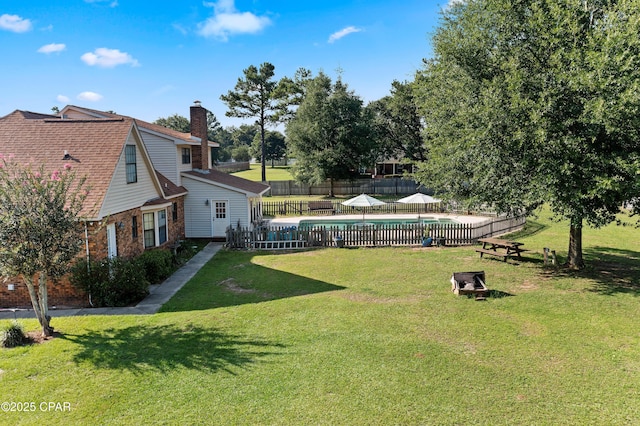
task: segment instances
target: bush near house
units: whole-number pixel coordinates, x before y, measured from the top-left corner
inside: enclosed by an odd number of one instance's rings
[[[174,272],[176,265],[176,259],[171,251],[159,249],[161,250],[154,250],[146,251],[135,260],[139,266],[143,269],[147,280],[152,284],[157,284],[163,281],[167,278]]]
[[[149,285],[161,283],[205,246],[207,242],[187,240],[183,242],[177,251],[177,255],[166,249],[149,250],[136,258],[130,259],[117,258],[98,261],[79,260],[71,269],[70,282],[90,295],[92,306],[97,307],[117,307],[131,305],[141,300],[149,294]]]
[[[72,268],[70,280],[73,285],[87,292],[94,307],[112,307],[127,306],[140,300],[149,294],[149,281],[146,276],[145,270],[137,260],[129,260],[118,258],[100,260],[88,262],[85,258],[77,262]]]

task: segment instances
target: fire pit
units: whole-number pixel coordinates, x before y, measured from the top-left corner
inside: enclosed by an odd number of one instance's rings
[[[486,286],[485,281],[485,274],[483,270],[479,272],[454,272],[451,279],[452,287],[452,291],[457,295],[474,295],[477,300],[482,300],[488,296],[489,290]]]

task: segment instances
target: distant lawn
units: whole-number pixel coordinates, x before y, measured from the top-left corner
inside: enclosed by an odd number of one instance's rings
[[[3,412],[1,424],[140,424],[425,425],[456,424],[573,425],[592,424],[621,425],[640,424],[638,385],[640,381],[640,229],[611,226],[598,230],[584,229],[584,247],[589,267],[579,273],[541,265],[543,246],[556,250],[561,260],[566,257],[568,226],[543,216],[529,222],[527,229],[513,236],[525,244],[527,260],[519,262],[479,258],[473,247],[324,249],[294,252],[219,252],[157,315],[53,318],[52,324],[62,335],[41,345],[0,351],[0,378],[3,401],[36,402],[36,412]],[[449,280],[453,271],[484,271],[495,296],[481,302],[451,294]],[[40,411],[40,401],[70,402],[71,412]],[[27,329],[36,329],[36,321],[23,321]]]
[[[265,170],[267,181],[280,181],[293,180],[293,178],[289,171],[291,166],[275,166],[273,169],[268,163]],[[250,164],[250,170],[233,173],[236,176],[246,179],[259,182],[262,180],[261,171],[261,164]]]

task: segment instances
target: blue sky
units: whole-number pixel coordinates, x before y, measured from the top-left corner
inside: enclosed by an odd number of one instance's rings
[[[425,58],[431,55],[429,38],[438,22],[439,12],[448,0],[311,0],[305,1],[269,0],[221,0],[210,2],[194,0],[153,1],[127,0],[94,0],[0,2],[0,74],[3,78],[0,99],[0,117],[18,109],[49,113],[52,107],[71,104],[115,112],[149,121],[177,113],[186,117],[194,100],[198,100],[216,115],[224,126],[241,124],[241,120],[225,117],[226,107],[219,97],[232,89],[245,68],[268,61],[275,66],[276,79],[292,75],[300,67],[308,68],[315,74],[321,70],[335,79],[341,69],[342,80],[366,102],[388,95],[392,80],[410,80]]]

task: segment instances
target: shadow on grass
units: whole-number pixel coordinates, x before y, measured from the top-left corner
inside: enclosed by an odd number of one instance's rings
[[[76,363],[89,363],[98,368],[120,370],[128,370],[138,374],[150,370],[168,371],[180,367],[196,370],[214,371],[221,370],[233,373],[232,367],[242,367],[253,364],[262,358],[276,354],[283,345],[223,333],[212,328],[204,328],[188,324],[184,326],[171,325],[153,326],[134,326],[101,330],[78,335],[68,334],[59,334],[60,338],[68,340],[80,346],[80,351],[73,357]]]
[[[270,301],[344,289],[344,287],[260,265],[259,258],[263,256],[282,256],[281,268],[286,269],[289,262],[295,262],[295,258],[289,259],[286,252],[257,252],[221,251],[210,261],[167,303],[161,308],[161,312],[169,312],[202,310]]]
[[[552,274],[560,277],[579,278],[592,280],[594,284],[590,291],[605,295],[611,295],[619,293],[625,293],[640,296],[640,252],[609,247],[601,247],[597,246],[584,250],[583,254],[586,262],[586,268],[579,270],[572,270],[564,268],[558,269]]]

